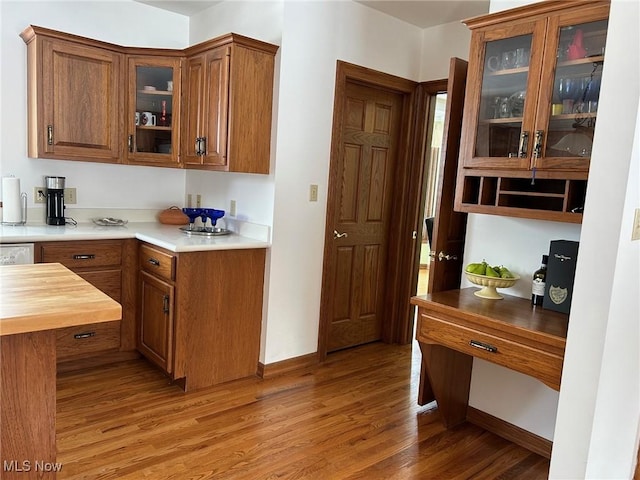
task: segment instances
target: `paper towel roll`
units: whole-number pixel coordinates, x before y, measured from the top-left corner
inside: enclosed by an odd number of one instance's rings
[[[20,179],[13,177],[2,177],[2,183],[3,223],[22,223],[22,211],[20,189]]]

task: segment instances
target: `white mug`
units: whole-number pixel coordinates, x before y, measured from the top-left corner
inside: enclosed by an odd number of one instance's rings
[[[140,124],[141,117],[140,112],[135,112],[135,125],[137,126],[141,125]]]
[[[140,122],[142,126],[156,126],[156,115],[152,114],[152,112],[142,112]]]

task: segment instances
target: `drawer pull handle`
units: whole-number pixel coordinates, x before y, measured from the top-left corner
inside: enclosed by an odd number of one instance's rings
[[[156,259],[153,258],[149,258],[148,261],[151,264],[157,267],[161,266],[160,265],[160,261]]]
[[[93,254],[76,254],[78,255],[73,255],[73,259],[76,260],[80,260],[95,259],[95,255]]]
[[[470,346],[484,350],[492,353],[496,353],[498,350],[498,348],[492,345],[485,343],[473,340],[472,339],[469,343]]]
[[[84,339],[89,338],[95,336],[95,332],[86,332],[82,333],[74,334],[74,338],[77,339]]]

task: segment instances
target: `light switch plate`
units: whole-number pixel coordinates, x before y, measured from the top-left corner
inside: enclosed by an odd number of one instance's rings
[[[312,202],[317,202],[318,200],[318,185],[314,184],[310,184],[309,197],[309,201]]]
[[[632,240],[640,240],[640,208],[636,208],[635,210],[634,221],[632,229]]]
[[[230,200],[230,204],[229,215],[235,217],[236,215],[236,200]]]

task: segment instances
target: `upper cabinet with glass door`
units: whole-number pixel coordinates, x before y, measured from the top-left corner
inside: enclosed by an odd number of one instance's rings
[[[538,139],[538,150],[534,152],[534,167],[541,169],[577,170],[587,172],[589,168],[594,132],[596,123],[608,23],[608,5],[588,12],[578,12],[555,16],[550,19],[547,38],[548,48],[555,49],[556,53],[555,57],[548,57],[543,67],[538,114],[536,121],[535,133]]]
[[[174,58],[143,56],[129,56],[129,99],[127,125],[127,163],[134,164],[180,167],[179,146],[179,108],[181,79],[180,58]]]
[[[532,171],[546,169],[551,170],[588,171],[593,133],[595,124],[607,26],[608,6],[607,2],[542,2],[540,12],[531,11],[526,15],[518,16],[518,8],[512,19],[506,12],[501,22],[485,25],[469,25],[473,28],[461,148],[462,167]]]

